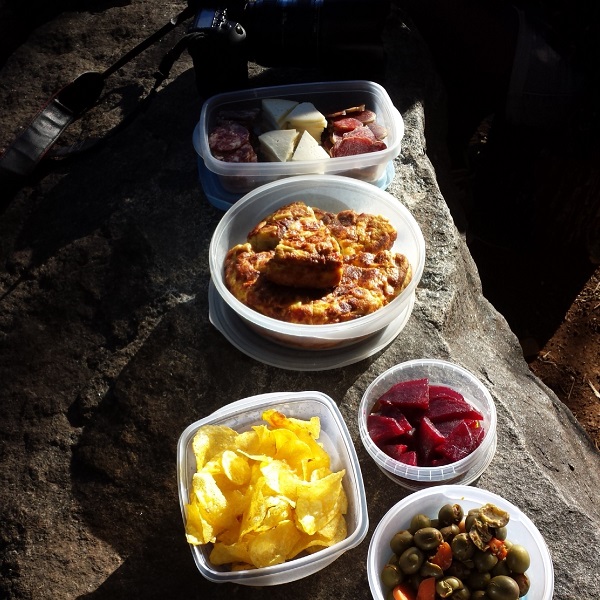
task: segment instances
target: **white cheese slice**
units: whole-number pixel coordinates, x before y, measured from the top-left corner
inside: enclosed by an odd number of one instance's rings
[[[327,159],[331,157],[329,155],[326,151],[307,130],[302,135],[291,160],[293,161],[316,160]]]
[[[282,99],[276,99],[268,98],[262,100],[261,104],[263,117],[265,124],[268,129],[280,129],[284,128],[286,117],[290,112],[293,109],[298,105],[297,101]]]
[[[273,162],[285,162],[291,159],[295,148],[296,140],[298,136],[298,132],[293,129],[284,129],[282,130],[272,130],[264,133],[259,136],[259,140],[262,153],[267,160]]]
[[[305,129],[314,126],[320,126],[324,128],[328,123],[325,116],[317,110],[313,104],[309,102],[302,102],[289,112],[286,118],[287,127],[296,129],[300,128]]]

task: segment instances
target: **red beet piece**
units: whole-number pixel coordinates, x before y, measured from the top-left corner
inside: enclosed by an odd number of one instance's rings
[[[405,462],[401,458],[402,455],[408,451],[408,446],[405,444],[386,444],[381,446],[381,450],[386,454],[392,458],[401,462]]]
[[[417,451],[408,451],[399,455],[396,459],[400,462],[404,463],[411,466],[417,466]]]
[[[436,450],[448,458],[453,462],[460,460],[470,454],[479,444],[481,440],[477,441],[477,438],[474,436],[473,431],[464,420],[447,436],[445,442],[439,445]]]
[[[443,397],[453,399],[457,401],[461,401],[464,400],[463,395],[459,392],[449,387],[441,385],[429,385],[429,392],[430,398],[434,398]]]
[[[379,398],[379,402],[388,402],[406,409],[412,410],[417,409],[425,411],[429,408],[429,385],[427,377],[422,379],[400,382],[394,385]]]
[[[436,423],[436,427],[442,435],[446,436],[450,434],[454,429],[457,426],[462,422],[466,422],[468,426],[472,429],[481,428],[480,421],[477,419],[454,419],[446,421],[441,421]]]
[[[451,390],[453,394],[441,393],[434,389],[430,395],[428,416],[434,424],[442,421],[446,421],[460,419],[472,419],[479,420],[483,419],[483,415],[466,401],[460,394]],[[430,390],[433,388],[441,388],[441,386],[430,386]],[[444,388],[446,391],[450,388]]]
[[[418,452],[420,460],[420,464],[423,466],[428,466],[435,448],[446,441],[446,437],[442,435],[429,418],[423,417],[420,422],[418,430],[418,435],[417,439],[418,443]]]
[[[378,414],[369,414],[367,421],[367,427],[370,437],[376,445],[380,446],[386,442],[400,436],[405,433],[405,429],[393,418]]]
[[[404,430],[404,434],[410,434],[415,431],[413,426],[404,413],[403,409],[399,406],[388,401],[380,402],[380,407],[379,414],[393,418],[394,418]]]

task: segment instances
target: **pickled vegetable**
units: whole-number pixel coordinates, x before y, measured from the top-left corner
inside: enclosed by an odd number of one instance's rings
[[[452,600],[517,600],[528,593],[531,583],[526,572],[531,562],[529,553],[524,546],[512,542],[509,538],[509,513],[489,503],[465,513],[459,504],[447,504],[441,507],[436,515],[430,516],[421,512],[412,516],[408,529],[397,532],[391,539],[390,544],[393,554],[381,572],[381,580],[388,598],[399,600],[439,600],[445,598]]]

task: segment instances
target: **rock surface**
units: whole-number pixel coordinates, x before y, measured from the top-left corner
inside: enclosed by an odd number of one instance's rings
[[[222,213],[207,202],[196,178],[196,162],[190,137],[200,111],[190,59],[183,57],[147,112],[97,151],[47,169],[3,204],[0,220],[0,373],[2,401],[0,405],[0,508],[1,598],[35,598],[256,598],[266,590],[209,583],[198,574],[184,538],[176,487],[175,452],[178,437],[187,425],[233,400],[268,391],[316,389],[330,395],[338,404],[356,444],[368,493],[370,528],[366,541],[309,579],[268,589],[271,598],[370,598],[365,563],[370,535],[383,513],[408,493],[382,476],[362,447],[357,428],[357,409],[363,392],[375,376],[397,362],[420,357],[438,357],[457,362],[476,374],[490,390],[498,410],[498,449],[488,469],[474,485],[500,493],[533,519],[549,546],[555,569],[555,599],[600,598],[596,551],[600,544],[600,457],[570,412],[527,368],[519,344],[504,320],[483,297],[477,270],[449,208],[452,199],[442,197],[430,159],[443,126],[443,97],[419,39],[393,13],[385,34],[390,60],[384,83],[405,121],[406,133],[389,192],[408,207],[422,227],[427,246],[427,260],[412,316],[396,340],[373,357],[341,369],[313,372],[288,371],[262,365],[232,347],[208,321],[208,244]],[[0,86],[2,143],[6,142],[32,115],[48,95],[82,71],[106,66],[181,9],[178,5],[137,1],[92,12],[66,13],[38,29],[6,64]],[[141,90],[148,90],[158,61],[176,40],[180,30],[116,74],[108,97],[66,136],[72,142],[80,134],[101,134],[119,121]],[[255,83],[314,78],[313,73],[252,69]]]

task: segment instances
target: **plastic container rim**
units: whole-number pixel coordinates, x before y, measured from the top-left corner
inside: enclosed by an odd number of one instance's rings
[[[358,167],[369,167],[389,160],[398,155],[404,133],[404,124],[401,114],[393,104],[385,88],[379,84],[365,80],[347,80],[349,81],[304,83],[279,86],[253,88],[246,90],[219,94],[206,101],[202,108],[199,122],[194,129],[192,141],[195,150],[210,170],[219,175],[231,175],[232,164],[217,160],[212,156],[207,142],[200,132],[208,130],[208,116],[213,107],[230,102],[258,100],[276,95],[287,96],[312,92],[316,94],[356,91],[362,93],[368,92],[381,97],[388,107],[393,123],[385,125],[389,129],[394,126],[394,144],[382,151],[352,156],[331,158],[326,162],[318,160],[283,163],[235,163],[235,176],[247,176],[256,175],[257,167],[261,168],[260,176],[272,176],[297,169],[301,171],[317,164],[328,164],[328,170],[346,170]]]
[[[209,261],[211,274],[223,272],[223,264],[217,264],[216,247],[224,231],[225,226],[250,204],[257,201],[256,196],[261,196],[273,190],[309,180],[316,185],[322,184],[324,194],[328,183],[363,190],[366,194],[375,195],[393,211],[399,211],[417,244],[419,258],[417,263],[412,265],[412,279],[402,293],[384,307],[374,312],[356,319],[342,323],[312,325],[308,324],[292,324],[263,315],[243,304],[228,290],[223,281],[223,277],[211,277],[219,294],[244,319],[274,331],[300,337],[338,333],[348,337],[348,333],[356,329],[361,329],[381,319],[383,311],[406,301],[420,281],[425,266],[425,242],[420,228],[415,218],[403,204],[386,191],[378,188],[369,183],[338,175],[301,175],[290,177],[263,185],[249,192],[228,210],[217,226],[211,239],[209,250]]]
[[[326,566],[345,552],[359,545],[367,535],[369,522],[364,483],[356,450],[344,419],[337,405],[330,396],[318,391],[307,390],[299,392],[273,392],[256,395],[237,400],[218,409],[209,415],[187,426],[180,436],[177,444],[178,492],[181,512],[184,524],[186,520],[185,507],[188,496],[185,469],[188,446],[196,430],[203,425],[210,424],[242,413],[248,409],[258,410],[285,403],[300,403],[304,401],[313,401],[324,405],[332,417],[338,431],[342,435],[350,464],[345,465],[348,481],[345,487],[355,490],[358,504],[355,508],[356,522],[354,530],[345,539],[331,547],[322,549],[315,554],[303,556],[277,565],[244,571],[218,571],[198,560],[192,546],[192,551],[198,569],[206,579],[216,583],[232,582],[242,584],[247,583],[252,584],[252,580],[267,580],[262,585],[274,584],[277,576],[289,575],[294,572],[316,566],[315,572]]]
[[[396,476],[418,482],[440,482],[467,472],[480,457],[485,456],[495,447],[497,420],[497,415],[494,401],[487,387],[471,372],[458,364],[441,359],[413,359],[396,365],[385,371],[373,380],[364,393],[360,403],[358,420],[360,436],[367,451],[379,466]],[[437,366],[455,371],[468,379],[478,387],[489,404],[489,422],[483,441],[476,450],[458,461],[446,465],[435,467],[416,467],[399,462],[390,457],[378,448],[370,438],[365,422],[370,407],[367,407],[367,401],[372,391],[381,381],[397,372],[416,366]]]
[[[381,535],[394,519],[397,514],[413,504],[422,505],[422,501],[433,494],[443,496],[447,502],[455,502],[460,503],[465,501],[485,503],[491,502],[508,511],[510,516],[509,527],[511,523],[522,523],[534,540],[539,552],[546,577],[543,581],[544,586],[542,594],[539,600],[551,600],[554,587],[554,570],[549,550],[544,538],[530,518],[516,506],[501,496],[487,490],[465,485],[442,485],[437,487],[425,489],[411,494],[398,502],[387,511],[375,528],[370,540],[367,559],[367,574],[372,597],[376,600],[382,599],[374,580],[377,569],[375,551],[375,546],[380,540]],[[525,598],[531,598],[531,591]]]

